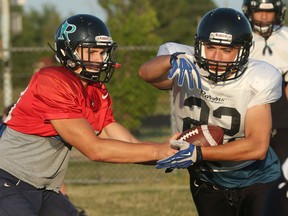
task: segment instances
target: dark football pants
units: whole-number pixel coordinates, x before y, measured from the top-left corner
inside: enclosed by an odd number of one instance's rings
[[[203,182],[198,180],[190,179],[190,187],[193,199],[198,212],[198,216],[213,216],[211,215],[220,216],[262,216],[263,214],[266,196],[269,189],[273,183],[263,184],[256,184],[252,186],[246,188],[240,189],[228,189],[224,188],[214,185]]]
[[[287,216],[288,214],[288,199],[287,195],[288,191],[288,181],[283,178],[282,178],[277,182],[275,183],[271,189],[268,194],[267,199],[265,206],[264,216]]]
[[[38,189],[29,184],[19,180],[13,176],[6,172],[0,169],[0,215],[3,216],[78,216],[77,210],[73,205],[63,194],[48,190],[42,189]]]
[[[268,207],[269,207],[269,212],[264,216],[270,216],[268,215],[272,213],[270,212],[276,212],[272,215],[282,216],[283,215],[288,216],[288,199],[286,194],[288,190],[288,184],[287,180],[284,179],[284,176],[282,176],[282,182],[286,182],[286,183],[285,187],[281,188],[281,191],[278,187],[281,182],[274,186],[272,190],[271,189],[271,193],[270,197],[274,197],[267,201],[270,203]],[[270,142],[270,144],[273,149],[277,155],[280,161],[281,166],[285,161],[288,156],[288,133],[287,129],[276,129],[278,130],[273,130],[272,136]]]
[[[276,129],[278,130],[273,130],[273,134],[270,140],[270,144],[273,149],[277,155],[280,161],[280,165],[281,163],[282,165],[288,156],[288,133],[287,129]]]

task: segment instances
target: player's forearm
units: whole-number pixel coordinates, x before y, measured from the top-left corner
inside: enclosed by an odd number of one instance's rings
[[[224,144],[225,145],[220,145],[213,147],[203,147],[202,150],[202,155],[204,160],[219,161],[236,161],[259,160],[263,160],[266,156],[269,144],[269,138],[265,139],[258,139],[250,137],[248,138],[244,138]]]
[[[62,138],[68,143],[77,149],[89,159],[95,161],[103,162],[120,163],[137,163],[151,161],[170,156],[176,151],[171,149],[167,141],[165,145],[156,144],[151,142],[145,143],[135,143],[122,141],[115,139],[101,138],[96,135],[93,129],[86,119],[82,118],[77,119],[69,119],[51,120],[52,125]]]
[[[97,144],[93,145],[93,151],[86,151],[86,155],[90,160],[102,162],[119,163],[142,163],[151,161],[155,161],[170,156],[176,152],[175,150],[171,149],[168,143],[163,144],[150,142],[134,144],[116,140],[104,139],[106,140],[101,140],[101,145]]]

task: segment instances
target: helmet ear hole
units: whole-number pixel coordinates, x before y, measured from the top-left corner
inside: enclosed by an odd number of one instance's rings
[[[75,68],[76,67],[76,63],[70,60],[67,60],[67,65],[71,68]]]

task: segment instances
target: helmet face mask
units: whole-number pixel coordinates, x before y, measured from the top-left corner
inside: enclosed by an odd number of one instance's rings
[[[201,59],[202,63],[201,64],[203,69],[205,70],[210,74],[206,77],[215,83],[222,81],[226,81],[230,80],[235,79],[241,75],[240,73],[241,69],[238,63],[241,62],[241,58],[242,48],[240,47],[231,47],[231,48],[236,50],[236,55],[234,59],[230,61],[220,60],[222,61],[210,59],[206,55],[205,51],[205,47],[214,46],[214,45],[208,42],[203,42],[202,40],[201,45],[201,49],[200,54],[201,52]],[[227,46],[221,46],[223,48]]]
[[[55,48],[56,58],[61,64],[75,73],[82,79],[87,81],[107,83],[111,78],[115,69],[116,59],[117,45],[112,39],[109,30],[103,22],[95,16],[83,14],[79,14],[71,17],[64,21],[58,28],[55,35]],[[101,62],[93,61],[92,57],[90,56],[94,49],[103,49],[102,53],[103,59]],[[83,59],[85,50],[88,56]]]
[[[111,46],[109,47],[103,47],[103,48],[98,46],[96,47],[92,46],[92,47],[88,46],[80,45],[76,50],[75,54],[76,56],[75,60],[70,64],[69,59],[67,62],[68,67],[69,67],[74,70],[72,71],[80,72],[79,75],[83,79],[89,81],[100,82],[105,83],[109,81],[111,77],[115,67],[116,57],[116,47]],[[96,50],[101,50],[101,55],[103,59],[102,61],[96,61],[92,59],[91,54],[91,53],[95,51]],[[88,54],[83,54],[86,53]]]
[[[242,11],[249,21],[254,31],[260,35],[266,38],[268,38],[272,33],[276,31],[283,26],[284,22],[285,15],[286,9],[286,4],[282,1],[284,0],[244,0],[242,7]],[[253,18],[253,14],[256,12],[265,12],[274,12],[275,16],[274,20],[270,23],[264,23],[259,20],[258,21],[254,19]]]
[[[268,38],[273,32],[277,30],[277,28],[274,28],[274,26],[273,22],[264,24],[260,21],[260,22],[253,19],[253,30],[263,37]]]
[[[204,69],[209,74],[205,76],[213,82],[216,83],[220,81],[226,81],[235,79],[241,76],[246,69],[251,46],[252,44],[252,31],[249,23],[245,16],[236,10],[229,8],[218,8],[209,12],[203,17],[198,26],[195,38],[195,60],[199,67]],[[220,47],[230,49],[234,59],[230,60],[221,60],[210,59],[206,56],[205,49],[207,46],[216,47]]]

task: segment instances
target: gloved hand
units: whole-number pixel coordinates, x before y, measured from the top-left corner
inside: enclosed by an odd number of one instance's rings
[[[177,52],[173,54],[172,53],[170,60],[171,67],[170,72],[168,76],[168,79],[172,79],[177,75],[179,75],[178,80],[178,84],[179,86],[183,86],[184,81],[185,77],[186,77],[188,84],[189,89],[193,90],[194,86],[194,80],[197,85],[197,89],[201,89],[201,78],[199,73],[196,67],[193,63],[192,61],[193,57],[184,53],[185,52]]]
[[[197,146],[196,146],[185,141],[179,140],[170,140],[171,148],[180,150],[177,153],[167,158],[157,161],[157,163],[156,168],[159,169],[163,168],[167,168],[165,172],[170,172],[174,170],[172,169],[179,168],[187,168],[192,165],[196,162],[198,162],[202,161],[202,156],[201,147]]]

